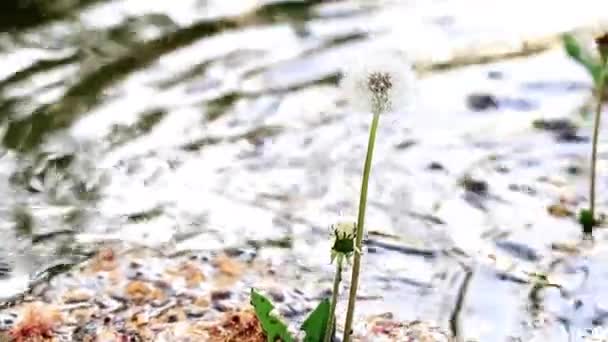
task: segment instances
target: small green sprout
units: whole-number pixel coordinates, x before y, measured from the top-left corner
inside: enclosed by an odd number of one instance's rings
[[[595,110],[595,118],[593,128],[593,133],[591,159],[591,167],[589,195],[589,209],[581,211],[579,219],[585,237],[592,237],[592,231],[597,222],[595,217],[596,187],[596,176],[597,150],[602,109],[606,91],[605,87],[608,74],[608,33],[606,33],[596,39],[596,43],[598,52],[598,57],[594,57],[583,49],[573,36],[566,34],[563,38],[564,47],[569,56],[579,63],[588,71],[594,82],[597,104]]]

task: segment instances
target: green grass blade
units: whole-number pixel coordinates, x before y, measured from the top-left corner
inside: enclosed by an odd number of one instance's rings
[[[323,299],[316,308],[307,318],[303,323],[300,329],[305,331],[306,335],[304,342],[321,342],[323,341],[326,329],[329,319],[330,303],[328,299]]]
[[[257,317],[267,338],[267,342],[275,342],[278,338],[283,342],[295,342],[295,340],[288,330],[287,325],[276,317],[270,314],[274,307],[270,300],[265,297],[253,289],[251,289],[251,304],[254,308]]]
[[[566,34],[562,38],[565,50],[569,56],[580,64],[586,69],[593,79],[595,84],[597,85],[599,81],[601,72],[601,66],[599,62],[595,60],[589,53],[584,50],[576,39],[570,34]]]

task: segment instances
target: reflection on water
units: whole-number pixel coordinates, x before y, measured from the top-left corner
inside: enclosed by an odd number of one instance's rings
[[[146,245],[177,244],[187,248],[277,245],[290,250],[289,259],[318,278],[326,278],[324,255],[305,253],[312,248],[323,250],[328,226],[337,215],[354,213],[368,117],[348,113],[336,86],[339,69],[348,58],[385,43],[410,51],[420,68],[444,70],[455,64],[479,63],[477,43],[490,39],[511,43],[565,30],[596,20],[599,9],[580,10],[541,25],[525,11],[519,16],[515,39],[502,29],[517,11],[489,20],[473,16],[454,1],[363,2],[359,1],[238,1],[182,1],[160,6],[126,0],[96,1],[30,1],[0,2],[0,129],[3,144],[0,172],[0,230],[38,265],[63,256],[87,255],[100,240],[118,239]],[[557,258],[545,242],[577,237],[576,224],[547,217],[544,204],[559,197],[558,191],[540,179],[550,173],[562,177],[563,163],[573,163],[586,153],[582,143],[543,149],[554,142],[541,132],[528,133],[533,118],[552,112],[559,116],[580,105],[589,80],[556,51],[520,60],[434,74],[422,81],[419,112],[383,119],[371,191],[368,271],[363,282],[370,298],[382,294],[378,307],[399,313],[405,318],[432,318],[456,332],[476,331],[479,325],[504,324],[483,333],[489,341],[517,335],[528,317],[529,296],[539,308],[544,287],[532,284],[526,270],[549,272],[548,264]],[[565,318],[568,299],[551,293],[547,310],[560,320],[546,330],[561,331],[563,322],[584,327],[602,314],[593,310],[578,323]],[[457,183],[472,171],[488,186],[472,207]],[[472,92],[497,92],[493,109],[475,112],[465,105]],[[487,258],[495,254],[515,261],[512,268],[500,269]],[[524,194],[511,191],[519,186],[538,190]],[[579,274],[581,267],[554,272]],[[605,278],[593,273],[594,284],[602,284]],[[529,8],[521,1],[513,1],[513,8]],[[529,93],[531,83],[547,85]],[[433,211],[433,203],[442,202],[441,210]],[[403,306],[415,296],[416,306]],[[472,7],[491,6],[482,1]],[[534,47],[533,54],[548,47]],[[570,177],[571,185],[582,179]],[[586,289],[585,296],[598,290]]]

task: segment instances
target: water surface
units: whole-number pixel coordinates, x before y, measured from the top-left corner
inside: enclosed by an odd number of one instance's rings
[[[392,312],[400,319],[430,319],[463,338],[500,342],[512,338],[566,341],[569,334],[604,323],[604,231],[597,232],[595,249],[578,251],[579,229],[573,217],[551,216],[546,208],[562,200],[572,211],[585,203],[589,141],[589,78],[551,42],[563,31],[588,28],[605,19],[606,5],[601,0],[560,6],[547,1],[495,4],[482,1],[388,1],[380,2],[304,1],[182,1],[153,6],[132,0],[61,2],[51,8],[37,0],[22,7],[0,4],[1,31],[0,38],[0,119],[3,145],[0,165],[2,233],[39,266],[50,260],[89,254],[103,241],[118,240],[155,247],[170,245],[178,249],[256,248],[256,257],[274,259],[284,282],[314,297],[330,286],[328,225],[355,214],[369,116],[350,112],[337,85],[340,69],[348,58],[375,55],[364,53],[387,45],[410,54],[422,75],[412,111],[382,117],[370,191],[368,230],[360,314]],[[565,290],[557,291],[534,275],[546,276]],[[543,122],[557,119],[573,123],[564,129]],[[556,7],[554,16],[538,21],[546,6]],[[557,247],[574,245],[574,256]],[[499,56],[520,56],[487,64]],[[600,178],[600,195],[607,186]]]

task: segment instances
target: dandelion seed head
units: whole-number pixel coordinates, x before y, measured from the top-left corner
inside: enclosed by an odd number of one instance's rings
[[[381,113],[406,110],[411,101],[411,97],[414,89],[415,77],[412,65],[402,56],[394,52],[379,52],[366,57],[361,57],[345,68],[341,82],[341,87],[351,106],[356,111],[372,113]]]

